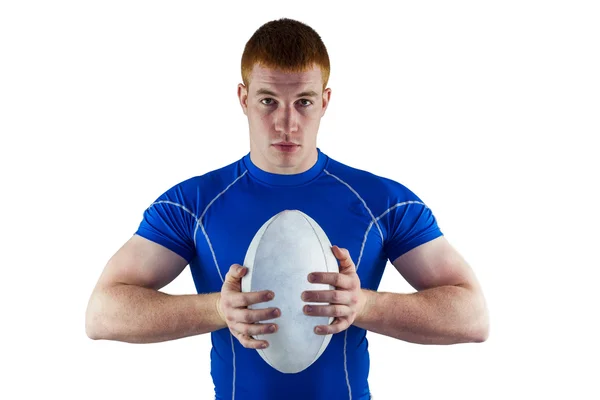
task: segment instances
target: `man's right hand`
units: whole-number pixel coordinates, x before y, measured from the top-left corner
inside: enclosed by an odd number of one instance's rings
[[[281,316],[281,311],[273,307],[261,309],[247,309],[249,305],[256,304],[272,300],[274,297],[274,293],[268,290],[257,292],[251,292],[243,293],[241,290],[241,282],[242,278],[247,272],[248,269],[238,264],[233,264],[226,275],[217,304],[217,311],[232,333],[245,348],[259,349],[268,347],[268,342],[264,340],[256,340],[251,336],[273,333],[277,331],[277,325],[273,323],[259,323],[259,321],[269,320]]]

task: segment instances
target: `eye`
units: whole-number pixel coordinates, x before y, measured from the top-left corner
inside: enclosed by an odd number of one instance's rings
[[[266,98],[259,101],[264,105],[269,105],[273,104],[273,99],[271,98]],[[267,104],[264,102],[266,101],[268,100],[271,101]]]
[[[307,102],[307,104],[302,105],[305,107],[311,106],[310,105],[313,103],[309,100],[305,99],[298,100],[301,102]]]

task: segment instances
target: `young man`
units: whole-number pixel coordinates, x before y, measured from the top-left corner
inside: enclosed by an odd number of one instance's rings
[[[242,59],[243,84],[238,85],[239,102],[249,122],[250,153],[232,164],[175,185],[149,206],[135,235],[109,260],[91,297],[85,325],[90,338],[142,343],[163,341],[212,332],[211,370],[217,399],[370,399],[368,381],[369,361],[366,336],[368,330],[414,343],[441,344],[484,341],[488,334],[488,319],[484,296],[469,266],[444,238],[430,209],[411,191],[399,183],[336,162],[317,148],[316,139],[320,121],[329,105],[331,90],[326,87],[329,75],[329,57],[318,33],[298,21],[283,19],[263,24],[246,44]],[[332,325],[316,327],[315,334],[333,334],[331,342],[319,359],[307,369],[296,374],[281,374],[261,359],[255,349],[267,347],[268,341],[256,340],[251,337],[276,331],[278,322],[260,323],[280,315],[277,309],[250,310],[246,306],[271,300],[272,291],[241,293],[241,279],[247,270],[240,265],[257,230],[272,216],[286,209],[297,209],[312,217],[327,233],[340,266],[340,273],[318,274],[310,282],[331,284],[336,290],[304,292],[304,301],[332,303],[303,310],[308,315],[336,317]],[[410,294],[376,292],[388,259],[417,292]],[[198,295],[168,295],[158,290],[176,278],[189,263]]]

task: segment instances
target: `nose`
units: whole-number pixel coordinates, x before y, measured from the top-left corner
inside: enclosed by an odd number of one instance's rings
[[[293,105],[288,107],[279,107],[277,111],[276,110],[275,127],[276,131],[281,133],[290,135],[291,134],[298,131],[298,112]]]

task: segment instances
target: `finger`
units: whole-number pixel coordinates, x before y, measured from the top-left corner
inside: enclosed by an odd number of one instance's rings
[[[319,302],[335,304],[341,304],[348,305],[353,304],[352,293],[348,291],[338,290],[317,290],[313,291],[307,291],[303,292],[301,297],[303,301],[310,302]]]
[[[224,279],[222,290],[231,291],[237,291],[237,292],[241,291],[241,281],[242,277],[246,274],[247,270],[248,269],[238,264],[233,264],[230,268]]]
[[[249,336],[236,332],[232,331],[232,333],[238,340],[243,347],[251,349],[263,349],[268,347],[269,343],[264,340],[257,340]]]
[[[251,336],[271,334],[276,332],[278,328],[277,324],[269,323],[255,323],[251,324],[241,323],[236,323],[230,328],[239,333],[247,336]]]
[[[336,245],[332,246],[332,251],[334,255],[339,261],[339,267],[340,273],[351,273],[357,270],[348,250],[344,248],[341,248]]]
[[[306,305],[303,307],[303,311],[306,315],[315,316],[340,317],[348,316],[352,314],[352,309],[345,305],[341,305],[337,304],[335,305]]]
[[[228,293],[224,296],[223,303],[226,307],[237,308],[246,307],[250,305],[271,301],[274,297],[274,292],[266,290],[265,291],[255,292],[241,293],[243,292],[235,293]]]
[[[319,325],[315,327],[314,332],[319,335],[323,335],[334,334],[341,332],[349,328],[350,324],[348,319],[344,318],[336,318],[331,324],[327,325]]]
[[[227,313],[227,319],[230,325],[234,325],[238,323],[246,323],[248,324],[257,322],[270,320],[281,316],[281,311],[277,308],[272,307],[270,308],[260,309],[256,310],[246,309],[234,309]]]
[[[346,289],[354,289],[356,286],[355,277],[333,272],[313,272],[308,275],[308,282],[315,283],[328,284],[337,288]]]

